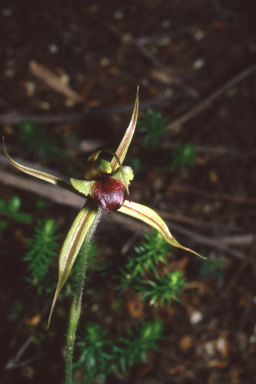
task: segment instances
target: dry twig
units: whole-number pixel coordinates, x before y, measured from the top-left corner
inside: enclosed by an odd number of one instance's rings
[[[186,193],[190,193],[194,194],[208,198],[218,200],[218,199],[227,201],[238,204],[241,204],[256,205],[256,199],[254,199],[243,197],[230,195],[222,193],[212,192],[210,192],[198,189],[194,187],[178,185],[173,185],[168,189],[171,192]]]
[[[66,84],[61,81],[60,78],[51,71],[46,68],[42,65],[32,60],[29,64],[30,69],[31,73],[40,79],[51,88],[76,102],[81,102],[82,98],[73,90]]]
[[[207,97],[203,100],[194,106],[191,110],[175,120],[168,125],[168,130],[172,130],[172,129],[177,127],[194,117],[201,112],[206,108],[215,100],[231,87],[232,87],[249,76],[253,74],[256,70],[256,64],[254,64],[248,68],[244,70],[226,83],[217,89]]]
[[[19,113],[13,112],[0,115],[0,125],[6,125],[10,124],[15,125],[21,122],[26,119],[31,120],[37,123],[46,125],[51,124],[58,124],[71,121],[83,121],[91,119],[97,119],[115,114],[123,114],[133,111],[134,103],[126,103],[128,104],[115,106],[103,107],[95,108],[80,112],[76,113],[64,113],[60,115],[56,115],[46,114],[40,116],[36,115],[23,115]],[[183,91],[181,92],[175,93],[171,96],[160,99],[151,99],[140,103],[140,110],[144,110],[150,108],[159,107],[163,107],[170,104],[172,101],[176,101],[182,99],[186,93]]]
[[[112,32],[116,36],[119,38],[122,43],[126,43],[134,46],[140,54],[144,57],[156,68],[162,71],[166,76],[170,76],[174,79],[175,83],[180,85],[184,87],[187,91],[190,96],[197,99],[199,98],[199,94],[196,90],[189,86],[178,76],[175,73],[170,67],[165,67],[147,48],[140,44],[135,40],[134,40],[130,34],[126,35],[122,34],[120,30],[115,26],[108,22],[104,21],[104,23],[108,30]]]

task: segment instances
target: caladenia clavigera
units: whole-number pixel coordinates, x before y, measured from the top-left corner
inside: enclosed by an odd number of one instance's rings
[[[79,252],[80,252],[80,272],[78,278],[78,287],[74,297],[71,309],[69,327],[67,337],[66,368],[66,383],[72,383],[72,357],[76,330],[81,310],[81,304],[83,287],[85,276],[87,252],[90,242],[99,221],[101,215],[102,209],[106,210],[109,214],[116,211],[129,215],[146,223],[158,231],[168,243],[174,246],[191,252],[201,257],[199,254],[183,246],[176,241],[170,232],[166,224],[156,212],[149,208],[131,201],[128,189],[130,182],[133,178],[133,172],[131,168],[122,165],[133,136],[135,129],[138,115],[139,99],[138,89],[134,109],[130,123],[118,148],[115,152],[107,148],[101,148],[89,157],[85,169],[84,180],[79,180],[71,178],[69,183],[55,176],[36,170],[26,167],[14,161],[8,154],[3,143],[5,154],[13,165],[21,171],[38,178],[66,189],[76,194],[87,198],[84,205],[78,214],[68,233],[60,252],[59,261],[59,273],[58,282],[50,313],[47,327],[49,327],[52,314],[57,298],[69,275]],[[100,157],[103,152],[111,153],[113,157],[110,162]]]

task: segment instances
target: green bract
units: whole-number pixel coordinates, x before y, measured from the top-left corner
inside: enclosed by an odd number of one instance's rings
[[[60,253],[59,262],[59,278],[49,318],[48,325],[59,293],[66,281],[82,245],[89,242],[95,229],[101,213],[102,208],[110,213],[116,210],[123,213],[143,221],[158,231],[169,244],[191,252],[201,257],[199,254],[179,244],[173,237],[165,223],[156,212],[149,208],[124,199],[128,195],[129,198],[128,186],[133,178],[133,173],[131,167],[123,167],[122,165],[135,130],[138,115],[139,97],[137,90],[135,105],[130,123],[118,148],[115,153],[111,150],[107,149],[100,149],[89,158],[85,172],[85,180],[77,180],[72,178],[67,182],[55,176],[36,170],[26,167],[14,161],[8,154],[3,143],[5,154],[12,164],[18,169],[30,175],[59,186],[81,196],[81,193],[88,197],[87,201],[78,214],[65,240]],[[98,157],[102,151],[110,153],[114,156],[110,163],[105,160]]]

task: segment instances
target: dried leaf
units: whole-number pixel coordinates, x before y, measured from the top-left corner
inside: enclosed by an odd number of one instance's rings
[[[5,147],[4,140],[4,136],[3,138],[3,146],[4,152],[7,157],[13,166],[15,167],[19,170],[30,175],[48,182],[55,185],[59,186],[72,192],[78,194],[75,189],[74,190],[70,183],[63,180],[53,175],[37,170],[24,166],[14,161],[8,154]]]

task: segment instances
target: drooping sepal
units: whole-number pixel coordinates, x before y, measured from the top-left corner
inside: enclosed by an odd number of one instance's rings
[[[90,201],[81,209],[70,229],[62,247],[59,258],[59,275],[58,282],[53,301],[49,317],[47,329],[49,326],[50,322],[57,298],[69,275],[71,271],[72,267],[83,244],[85,240],[89,243],[91,238],[99,219],[101,211],[101,207],[97,206],[93,201]]]
[[[74,193],[76,193],[76,192],[72,187],[69,182],[67,182],[53,175],[37,170],[27,167],[18,163],[11,158],[7,152],[5,146],[4,141],[4,137],[3,139],[3,146],[4,152],[6,156],[13,166],[15,167],[19,170],[25,173],[53,184],[61,187],[70,191]]]
[[[140,220],[146,223],[155,229],[160,233],[167,243],[190,252],[204,259],[201,255],[194,251],[181,245],[181,244],[177,242],[170,232],[166,224],[156,212],[149,208],[145,206],[131,202],[126,200],[123,205],[118,211],[131,216]]]

